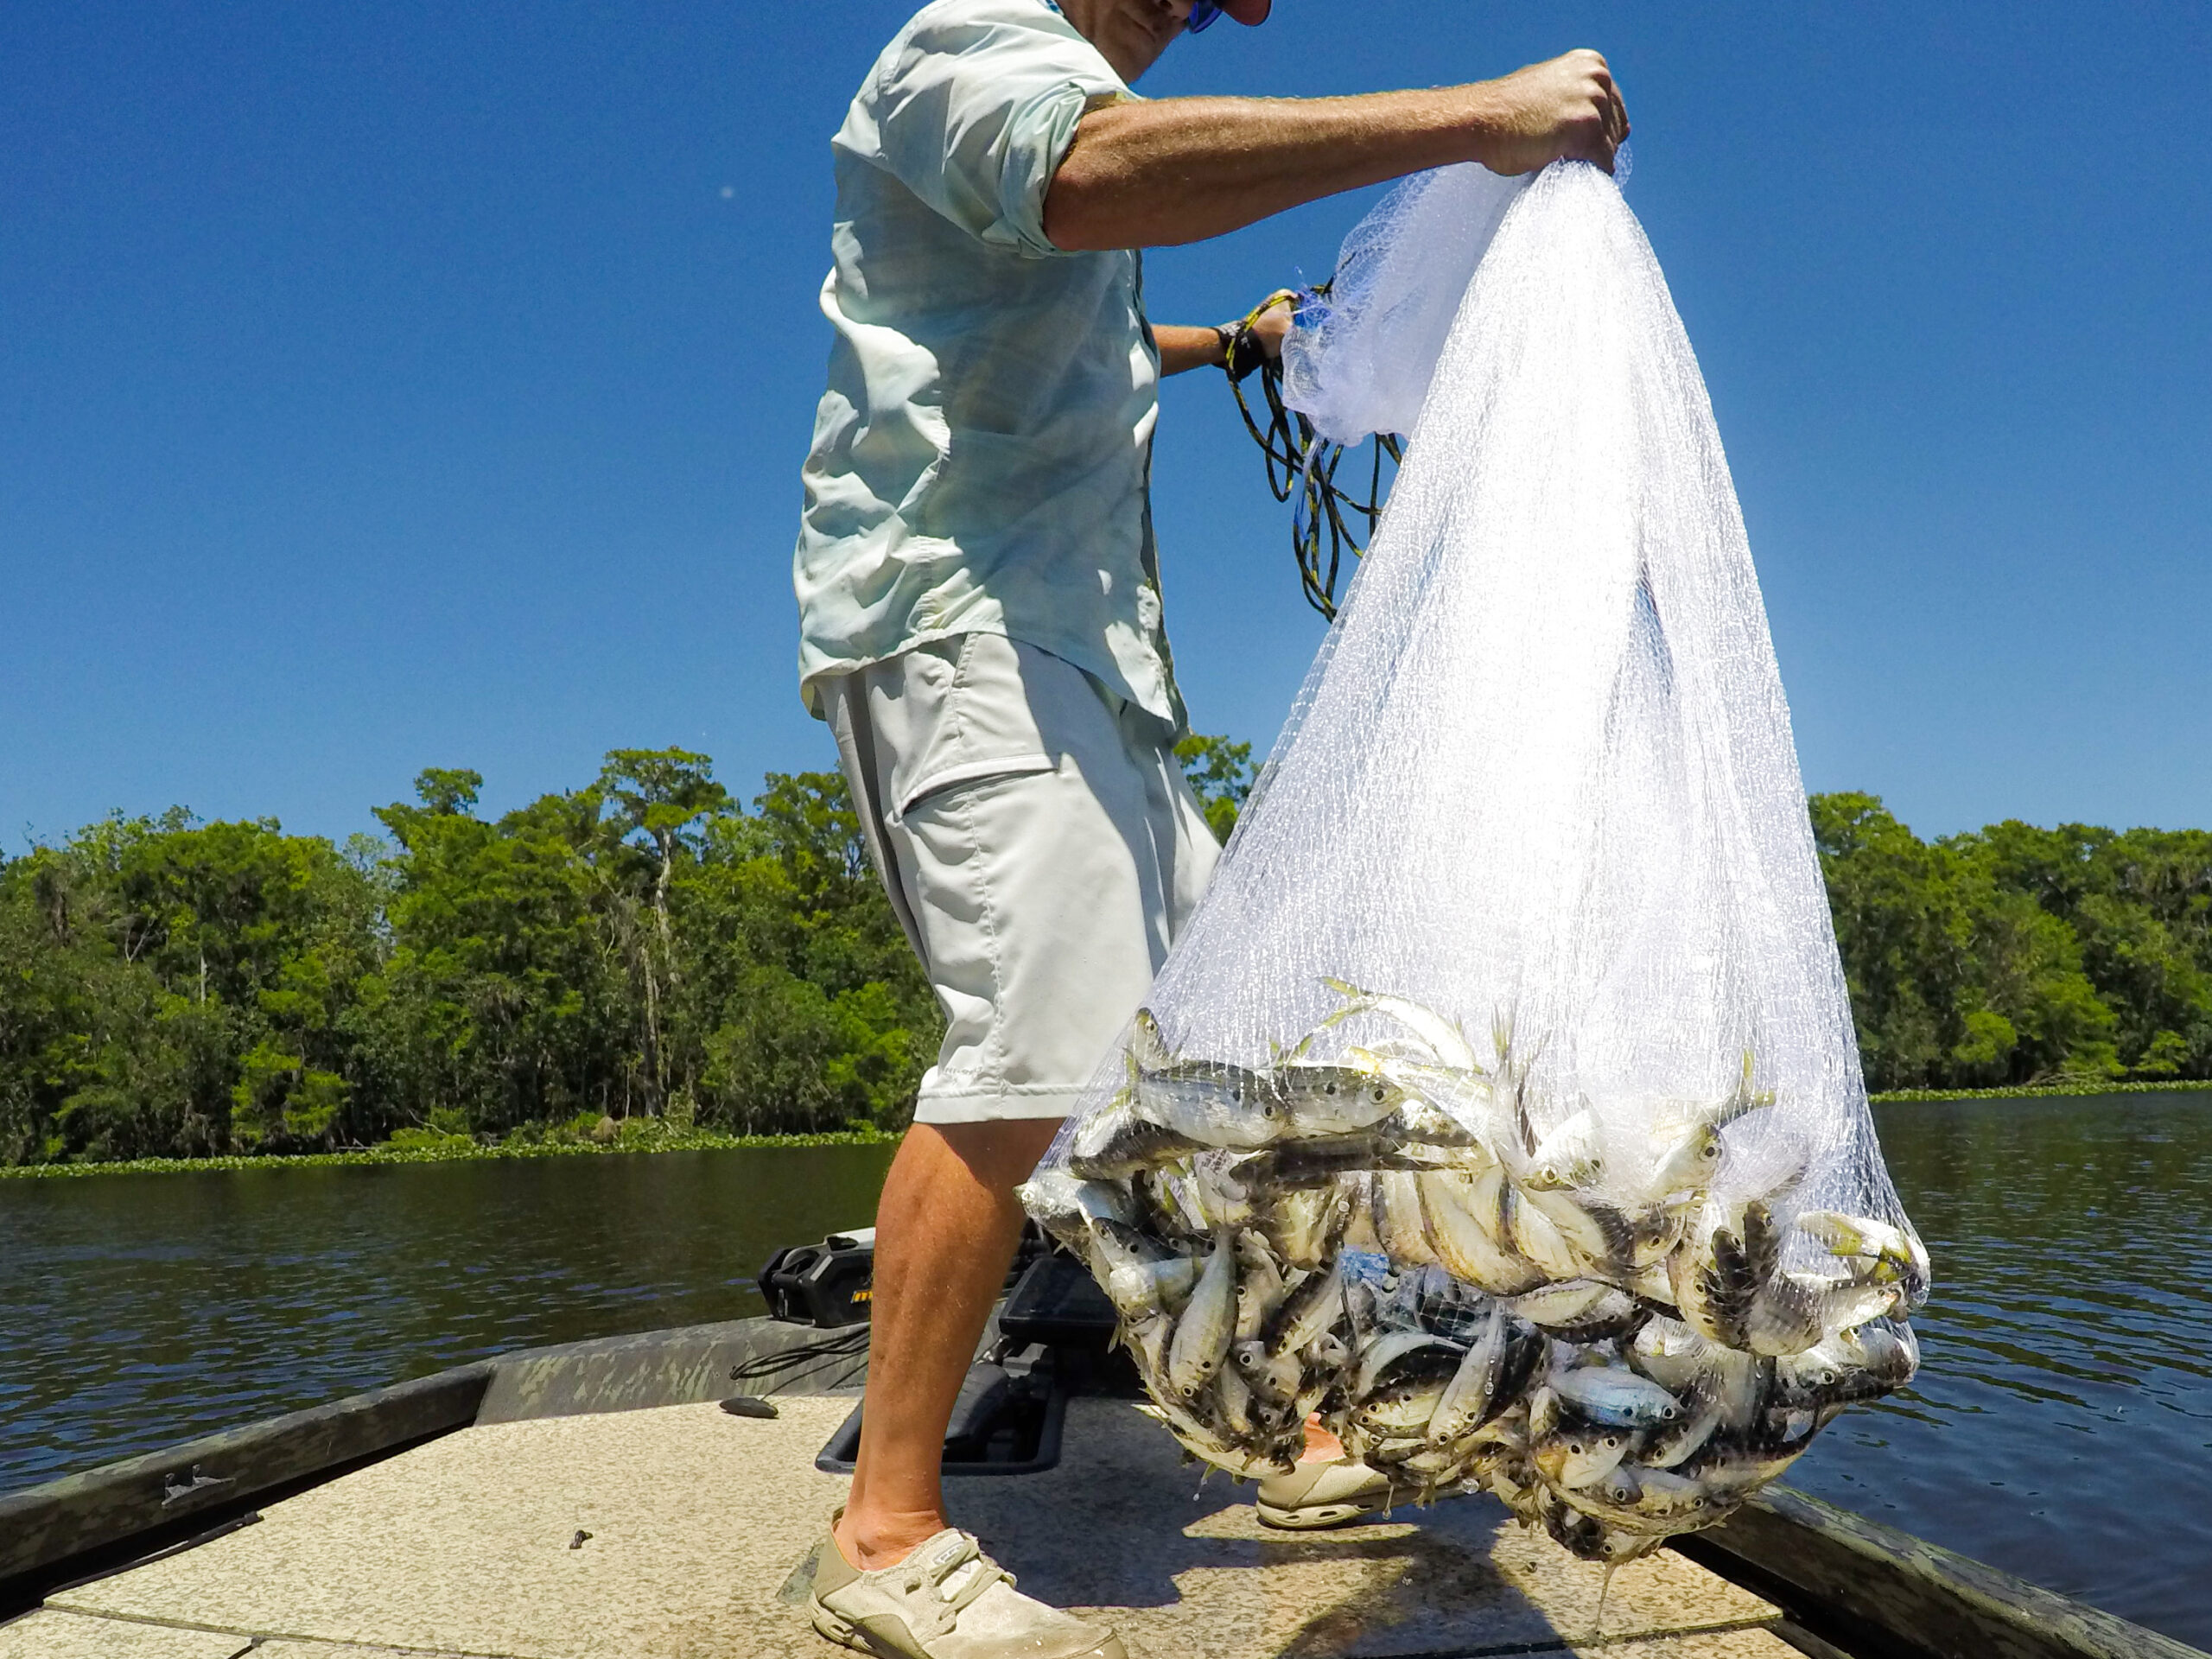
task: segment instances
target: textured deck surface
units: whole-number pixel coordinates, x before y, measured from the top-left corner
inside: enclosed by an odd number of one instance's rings
[[[775,1421],[732,1418],[709,1404],[499,1423],[460,1432],[270,1508],[260,1523],[52,1598],[42,1611],[0,1629],[0,1659],[230,1659],[250,1648],[261,1659],[819,1659],[836,1654],[779,1594],[842,1494],[844,1481],[814,1470],[812,1457],[852,1405],[849,1397],[795,1397]],[[1039,1477],[956,1482],[956,1513],[1033,1593],[1112,1622],[1136,1659],[1432,1659],[1496,1653],[1603,1652],[1612,1659],[1787,1659],[1792,1651],[1765,1630],[1772,1608],[1669,1551],[1619,1571],[1596,1628],[1599,1573],[1510,1521],[1488,1499],[1460,1500],[1364,1527],[1288,1537],[1258,1527],[1249,1495],[1217,1475],[1199,1487],[1163,1433],[1123,1402],[1081,1399],[1071,1405],[1061,1466]]]

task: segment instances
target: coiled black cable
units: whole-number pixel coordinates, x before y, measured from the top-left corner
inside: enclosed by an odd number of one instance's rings
[[[1251,334],[1261,316],[1276,305],[1298,303],[1297,296],[1280,294],[1269,297],[1232,328],[1224,368],[1247,429],[1262,451],[1269,488],[1278,501],[1294,501],[1292,532],[1293,552],[1306,598],[1324,617],[1333,620],[1337,613],[1337,589],[1347,555],[1359,556],[1370,539],[1384,505],[1383,460],[1387,455],[1395,470],[1402,457],[1402,444],[1395,435],[1378,435],[1351,448],[1322,439],[1308,418],[1283,403],[1281,362],[1262,350]],[[1370,483],[1363,498],[1337,484],[1338,474],[1348,454],[1359,448],[1371,448]],[[1244,383],[1256,376],[1266,415],[1262,424],[1246,394]],[[1326,299],[1330,286],[1325,283],[1311,291],[1313,298]],[[1364,521],[1357,534],[1351,527],[1353,519]]]

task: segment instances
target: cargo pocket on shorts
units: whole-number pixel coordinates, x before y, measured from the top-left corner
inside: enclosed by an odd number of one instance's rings
[[[895,818],[944,790],[993,779],[1052,772],[1058,763],[1040,729],[1019,647],[1002,635],[973,632],[918,649],[908,656],[910,726],[893,769],[892,799],[886,804]],[[1043,662],[1071,675],[1079,672],[1044,657]]]

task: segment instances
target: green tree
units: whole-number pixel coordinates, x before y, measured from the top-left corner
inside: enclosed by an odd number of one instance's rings
[[[1251,744],[1232,741],[1225,737],[1192,734],[1179,741],[1173,750],[1185,776],[1202,805],[1207,822],[1217,840],[1226,843],[1254,785],[1256,770],[1251,760]]]
[[[696,860],[702,823],[729,809],[728,792],[711,778],[711,761],[705,755],[674,748],[662,751],[619,750],[607,753],[597,791],[611,808],[613,842],[597,862],[612,901],[609,912],[641,1001],[642,1070],[647,1111],[659,1111],[671,1095],[671,1066],[664,1006],[675,995],[679,971],[671,895],[679,867]],[[640,877],[653,924],[649,931],[638,923]],[[694,1095],[688,1071],[677,1093],[689,1113]]]

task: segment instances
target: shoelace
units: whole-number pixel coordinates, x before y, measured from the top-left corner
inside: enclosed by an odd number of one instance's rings
[[[1014,1585],[1014,1576],[982,1554],[974,1539],[963,1533],[957,1547],[948,1550],[938,1559],[914,1564],[918,1569],[901,1578],[902,1595],[919,1602],[927,1610],[930,1629],[915,1633],[929,1640],[950,1633],[962,1612],[998,1581]],[[925,1586],[935,1592],[924,1598]],[[952,1582],[957,1574],[961,1580],[957,1585]]]

